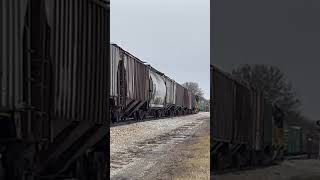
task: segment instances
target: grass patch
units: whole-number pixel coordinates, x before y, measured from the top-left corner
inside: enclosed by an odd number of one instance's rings
[[[181,173],[177,173],[177,175],[172,179],[178,180],[182,180],[191,179],[189,180],[199,179],[199,180],[203,179],[205,180],[210,179],[210,137],[211,136],[208,135],[204,136],[198,137],[191,141],[186,147],[182,149],[184,156],[180,162],[178,164],[178,168]]]

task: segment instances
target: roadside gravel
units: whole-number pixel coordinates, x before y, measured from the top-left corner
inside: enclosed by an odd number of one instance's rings
[[[320,180],[320,160],[312,159],[305,160],[291,160],[285,161],[278,165],[254,170],[247,171],[243,171],[229,174],[219,175],[212,177],[213,180]]]
[[[150,177],[151,173],[159,169],[161,163],[161,167],[165,168],[166,161],[170,162],[172,154],[177,146],[178,145],[192,138],[194,133],[197,132],[204,123],[208,125],[209,117],[209,113],[201,113],[193,115],[164,119],[141,122],[113,127],[111,129],[111,179],[150,179],[144,177]]]
[[[119,126],[111,127],[110,134],[110,143],[111,153],[118,151],[138,142],[151,138],[155,137],[161,134],[167,133],[179,127],[193,122],[198,119],[209,117],[209,113],[198,113],[198,114],[186,116],[177,117],[162,119],[147,121],[124,125]]]

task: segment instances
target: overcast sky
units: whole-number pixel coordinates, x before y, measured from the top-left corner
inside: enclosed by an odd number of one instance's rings
[[[198,82],[200,86],[203,89],[207,100],[210,96],[209,68],[210,58],[210,0],[124,0],[111,0],[111,42],[115,43],[140,59],[151,64],[154,67],[179,83],[190,82]]]
[[[300,95],[303,104],[302,109],[306,116],[312,119],[320,119],[320,70],[320,0],[266,0],[262,1],[258,0],[215,0],[212,19],[213,23],[213,32],[212,36],[213,44],[211,48],[213,51],[213,63],[230,72],[232,68],[245,63],[253,64],[256,63],[271,64],[277,66],[286,73],[288,78],[292,81],[294,86]]]

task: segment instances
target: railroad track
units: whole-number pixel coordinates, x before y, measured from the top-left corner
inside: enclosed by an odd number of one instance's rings
[[[168,116],[164,117],[156,118],[153,116],[149,116],[145,118],[142,120],[136,120],[132,118],[128,119],[124,121],[114,122],[116,123],[110,123],[110,127],[114,127],[118,126],[131,124],[139,122],[144,122],[154,120],[159,120],[168,118],[181,117],[190,115],[194,115],[192,114],[186,114],[188,115],[172,116]]]

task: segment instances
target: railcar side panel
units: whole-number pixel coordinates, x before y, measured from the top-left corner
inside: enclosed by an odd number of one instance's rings
[[[24,102],[23,93],[24,89],[23,78],[23,72],[24,60],[27,61],[26,56],[24,56],[24,46],[28,45],[24,36],[25,29],[27,22],[25,22],[26,16],[27,4],[28,0],[2,0],[0,3],[0,15],[1,13],[0,22],[1,27],[0,30],[0,70],[1,74],[0,79],[0,87],[1,91],[0,98],[0,107],[1,111],[10,111],[17,110],[22,108]]]
[[[120,78],[119,76],[121,65],[120,67],[120,62],[121,58],[120,53],[121,49],[114,45],[110,45],[110,96],[113,97],[118,97],[119,95],[119,86],[120,86],[119,82]]]
[[[126,97],[131,100],[143,101],[147,101],[149,97],[149,70],[147,66],[141,61],[129,54],[129,53],[125,52],[123,56],[124,64],[125,78],[126,78],[125,82],[126,82],[125,86],[126,92]]]
[[[187,88],[183,87],[184,89],[183,103],[183,107],[186,108],[188,108],[189,104],[189,93]]]
[[[214,82],[213,91],[213,99],[214,103],[213,112],[213,116],[212,129],[215,129],[212,132],[213,136],[213,140],[220,141],[231,142],[233,138],[233,130],[234,108],[234,83],[232,79],[231,79],[223,73],[214,68],[212,77]]]
[[[192,108],[192,106],[193,102],[192,104],[193,100],[193,96],[191,92],[191,91],[188,90],[188,106],[187,107],[190,111]]]
[[[166,103],[167,105],[171,105],[175,104],[175,90],[174,81],[166,77],[165,76],[166,88]]]
[[[264,108],[263,123],[264,121],[263,130],[263,136],[264,146],[272,146],[273,142],[273,136],[275,129],[274,123],[272,115],[272,105],[265,100],[264,103]]]
[[[30,23],[29,19],[30,17],[28,1],[26,0],[2,0],[0,3],[0,72],[0,117],[1,121],[0,132],[0,138],[23,138],[30,135],[30,119],[22,117],[21,111],[24,111],[30,107],[31,100],[30,97],[30,76],[25,76],[24,73],[30,72],[30,55],[27,50],[31,48],[30,39]]]
[[[17,141],[16,137],[1,139],[2,175],[3,171],[9,179],[32,179],[40,174],[44,179],[49,177],[54,179],[64,171],[89,149],[96,153],[102,151],[107,154],[107,147],[97,150],[96,145],[107,136],[109,119],[108,112],[108,98],[110,91],[108,87],[110,71],[109,62],[109,1],[103,0],[34,0],[30,1],[24,0],[1,0],[0,5],[0,23],[1,27],[0,34],[0,75],[0,111],[1,127],[4,127],[3,115],[11,121],[10,126],[16,129],[16,134],[20,133],[22,138]],[[105,162],[92,162],[96,165],[106,166]],[[28,163],[24,163],[27,159]]]
[[[108,118],[106,108],[107,97],[106,96],[109,91],[107,84],[109,80],[109,66],[107,62],[109,58],[108,25],[108,15],[109,13],[104,1],[93,1],[87,0],[71,1],[57,0],[55,1],[46,1],[46,8],[48,20],[48,25],[46,29],[48,37],[45,43],[51,46],[50,51],[51,55],[53,78],[52,76],[53,94],[53,111],[52,115],[54,128],[52,134],[54,136],[68,124],[74,121],[86,121],[101,124],[108,124]]]
[[[247,144],[249,143],[249,139],[251,135],[249,130],[248,129],[252,128],[252,119],[250,116],[251,111],[250,108],[250,93],[251,93],[249,88],[237,82],[235,82],[235,93],[234,124],[234,143],[241,144]]]
[[[259,151],[263,150],[264,144],[264,136],[263,138],[264,132],[264,114],[265,108],[264,110],[265,102],[265,101],[262,93],[256,89],[254,89],[253,96],[254,96],[253,113],[254,118],[253,122],[254,126],[253,125],[254,133],[254,139],[253,143],[254,147],[254,150]]]
[[[185,106],[184,105],[184,87],[177,83],[175,83],[176,89],[176,106],[181,107]]]
[[[150,107],[153,108],[163,108],[165,103],[166,93],[167,90],[165,82],[163,77],[156,72],[154,72],[151,68],[150,71],[150,76],[151,86],[150,103]]]

